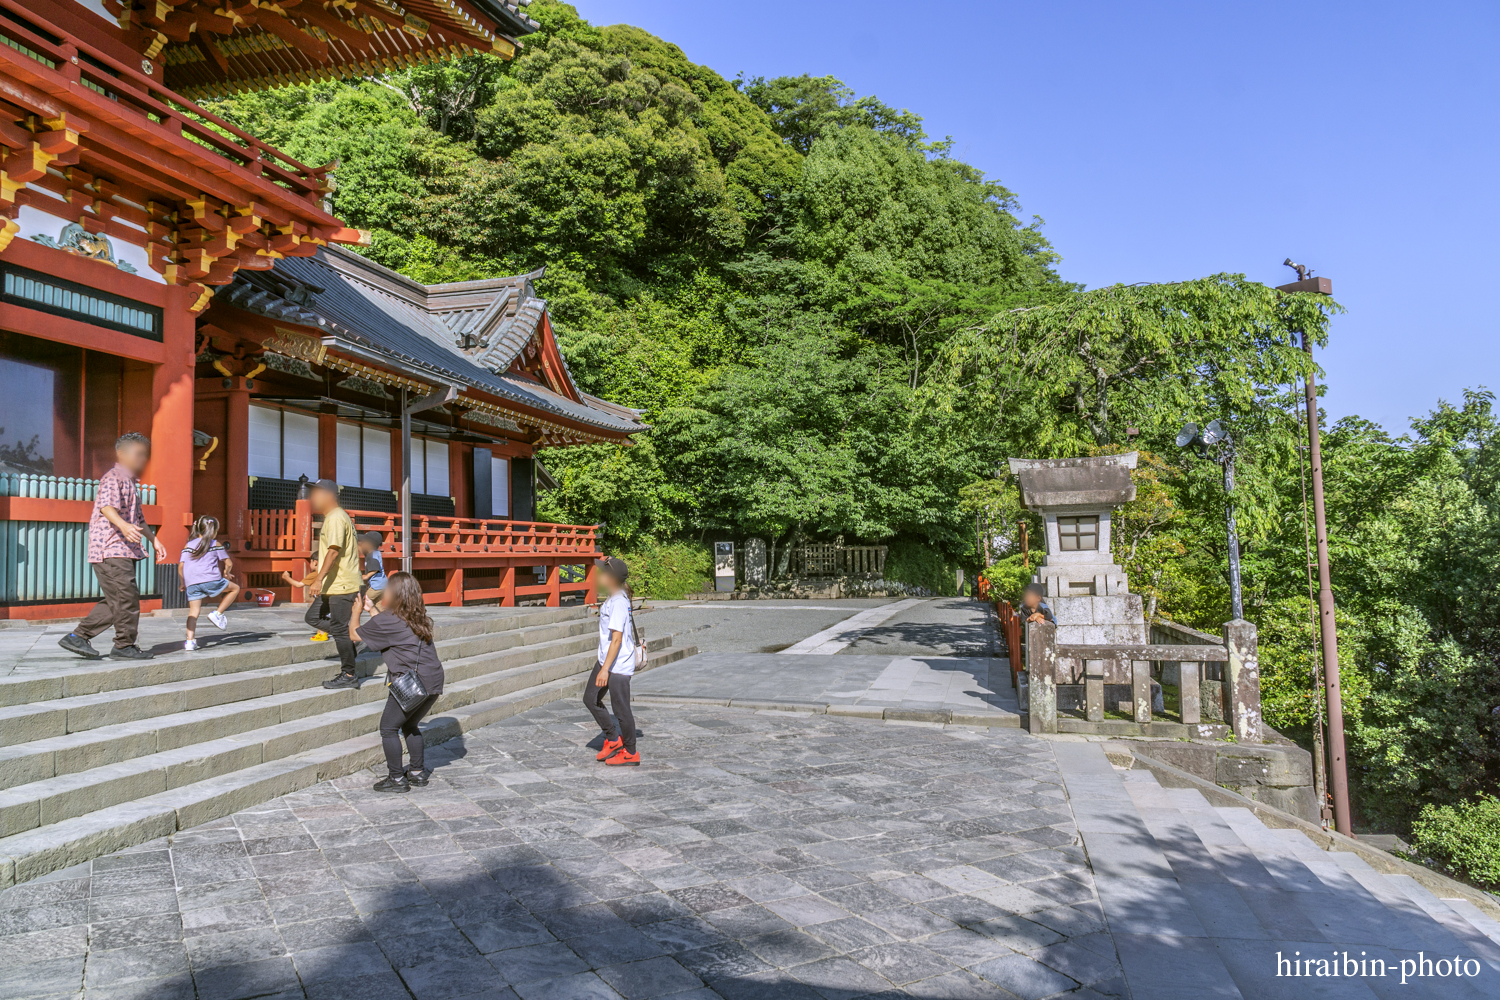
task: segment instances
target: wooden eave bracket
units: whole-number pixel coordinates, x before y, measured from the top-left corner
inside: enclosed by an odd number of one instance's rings
[[[43,116],[27,115],[25,129],[10,122],[0,137],[0,145],[8,147],[0,158],[0,202],[13,204],[19,191],[28,184],[48,177],[48,167],[70,165],[76,162],[80,134],[88,129],[88,123],[62,110]]]

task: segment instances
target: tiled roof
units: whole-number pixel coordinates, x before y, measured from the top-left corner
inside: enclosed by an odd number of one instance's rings
[[[233,282],[219,289],[216,296],[232,305],[281,321],[320,328],[343,342],[391,358],[405,366],[430,373],[434,379],[473,388],[547,414],[618,434],[635,433],[645,429],[636,412],[601,401],[578,403],[506,370],[533,334],[545,311],[545,302],[531,294],[531,281],[542,273],[426,287],[341,248],[321,248],[315,257],[284,258],[270,271],[240,271]],[[459,338],[466,332],[485,340],[466,352]]]
[[[338,3],[261,3],[249,17],[226,17],[227,4],[207,20],[203,16],[214,4],[201,5],[197,11],[175,0],[170,3],[147,4],[145,11],[126,2],[123,24],[167,43],[147,50],[163,64],[168,87],[189,97],[219,96],[331,79],[366,77],[473,53],[491,53],[509,60],[520,44],[519,39],[541,27],[522,10],[531,0],[342,0]]]

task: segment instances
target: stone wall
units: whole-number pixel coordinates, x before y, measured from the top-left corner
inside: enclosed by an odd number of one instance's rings
[[[1047,598],[1058,623],[1057,643],[1069,645],[1145,644],[1147,637],[1142,597],[1134,594],[1120,594],[1111,596],[1063,596]]]
[[[1138,752],[1266,805],[1316,823],[1320,818],[1313,782],[1311,754],[1267,727],[1261,727],[1265,743],[1249,744],[1217,742],[1134,740],[1111,741],[1106,747],[1116,752]]]

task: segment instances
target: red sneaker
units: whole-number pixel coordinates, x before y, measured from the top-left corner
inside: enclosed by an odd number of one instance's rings
[[[605,761],[607,766],[639,766],[641,759],[639,753],[625,750],[622,746],[619,751]]]
[[[597,761],[606,761],[623,747],[623,738],[618,738],[611,740],[607,739],[599,753],[595,756]]]

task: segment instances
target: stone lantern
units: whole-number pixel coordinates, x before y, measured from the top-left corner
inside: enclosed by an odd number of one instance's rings
[[[1113,511],[1136,496],[1131,474],[1137,463],[1137,452],[1116,455],[1063,459],[1009,459],[1010,470],[1018,479],[1023,504],[1045,519],[1046,554],[1032,580],[1043,585],[1057,621],[1057,643],[1087,645],[1147,643],[1142,597],[1130,593],[1124,568],[1111,560],[1111,532]]]

